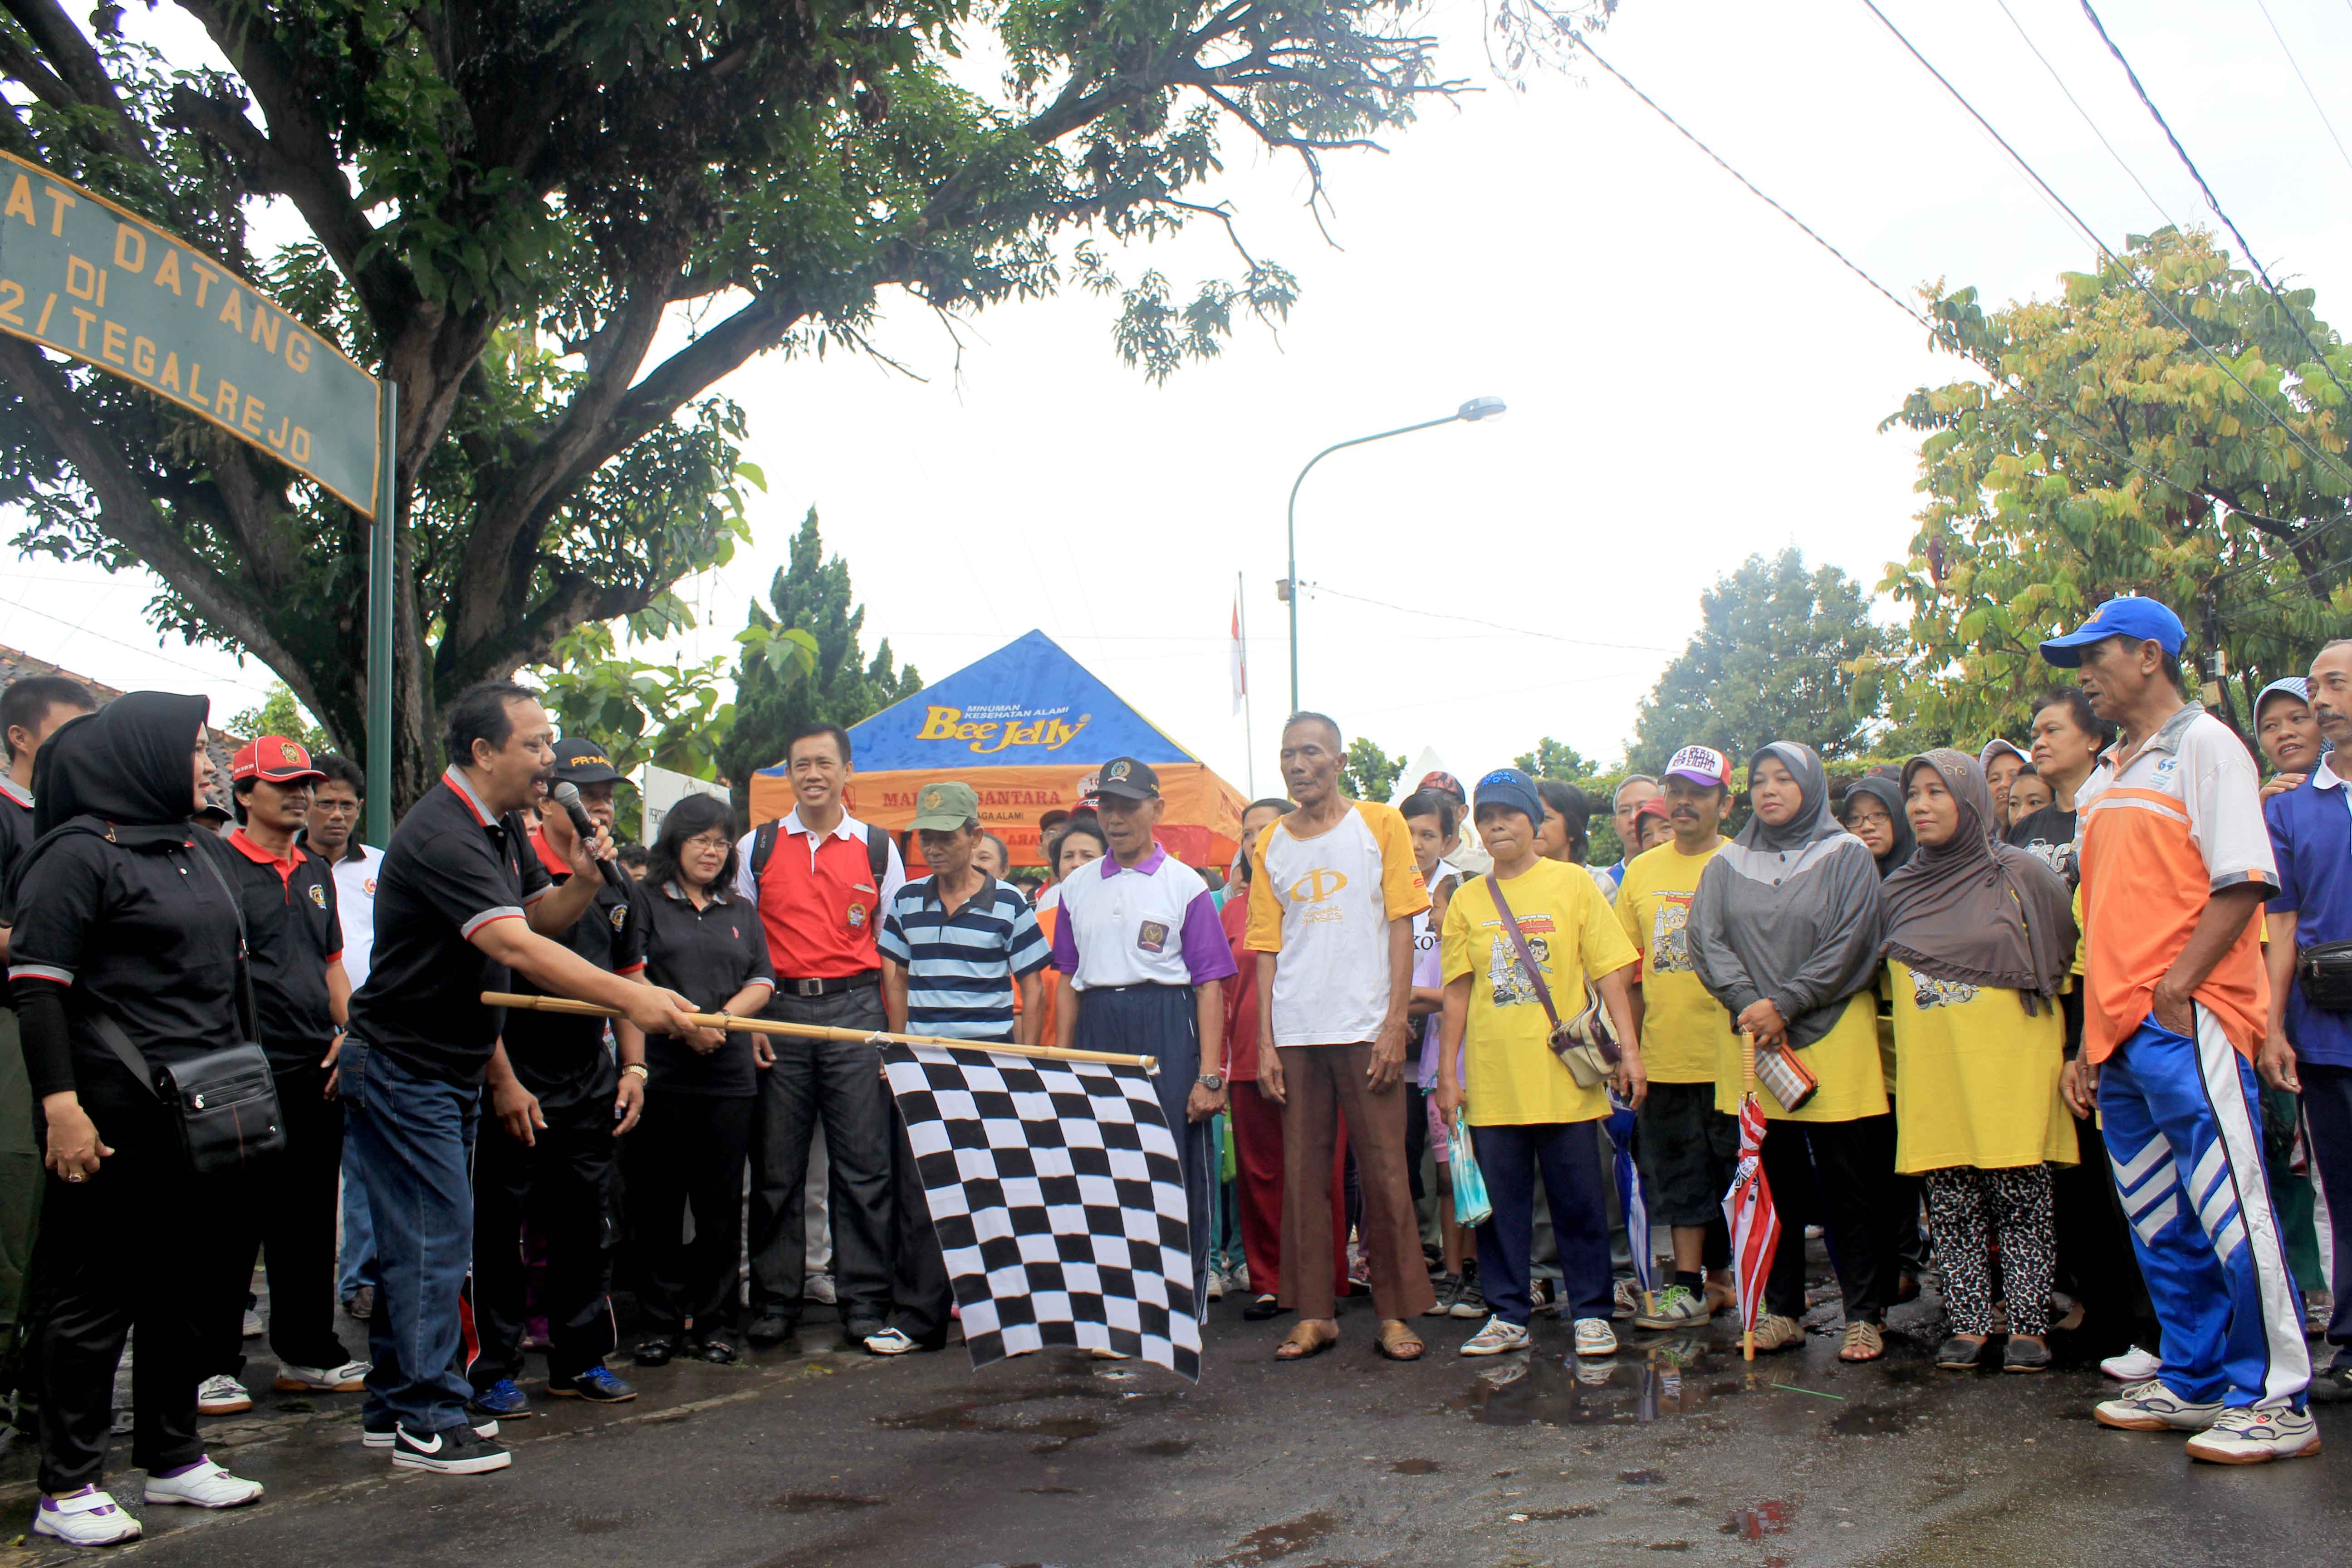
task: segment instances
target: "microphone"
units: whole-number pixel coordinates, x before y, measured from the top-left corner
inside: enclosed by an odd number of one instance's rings
[[[568,781],[555,783],[550,792],[550,798],[564,808],[583,845],[593,843],[598,830],[586,810],[578,787]],[[596,863],[606,883],[625,897],[630,889],[626,875],[612,859],[599,859]]]

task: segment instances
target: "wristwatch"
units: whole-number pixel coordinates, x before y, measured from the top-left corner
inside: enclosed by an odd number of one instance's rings
[[[642,1079],[650,1079],[649,1068],[641,1063],[627,1063],[621,1069],[624,1074],[634,1074]]]
[[[1218,1073],[1202,1074],[1195,1081],[1212,1092],[1220,1092],[1225,1088],[1225,1080],[1223,1075]]]

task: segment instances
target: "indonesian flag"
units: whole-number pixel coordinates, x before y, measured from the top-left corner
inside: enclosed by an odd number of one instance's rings
[[[1744,1095],[1738,1118],[1739,1147],[1735,1176],[1723,1202],[1735,1268],[1738,1309],[1743,1331],[1752,1331],[1762,1307],[1766,1283],[1780,1236],[1780,1222],[1760,1161],[1760,1147],[1767,1130],[1766,1119],[1754,1092]]]
[[[1245,652],[1242,633],[1240,601],[1237,595],[1232,613],[1230,652],[1230,670],[1234,712],[1239,713],[1244,707],[1247,693]]]

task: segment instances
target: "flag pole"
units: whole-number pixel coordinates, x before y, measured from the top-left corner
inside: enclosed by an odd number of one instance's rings
[[[1236,605],[1237,632],[1241,647],[1245,743],[1245,775],[1251,798],[1255,800],[1254,723],[1247,669],[1245,597],[1244,591],[1244,578],[1243,573],[1237,572]]]
[[[1743,1030],[1741,1034],[1741,1057],[1743,1072],[1744,1096],[1753,1099],[1758,1089],[1756,1072],[1756,1042],[1752,1031]],[[1755,1360],[1755,1338],[1752,1324],[1743,1316],[1741,1342],[1744,1361],[1751,1363]]]

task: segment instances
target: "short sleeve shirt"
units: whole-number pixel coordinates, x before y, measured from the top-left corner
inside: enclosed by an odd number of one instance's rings
[[[293,844],[286,859],[278,860],[238,830],[228,841],[231,879],[244,909],[259,1039],[275,1070],[315,1068],[335,1034],[326,977],[328,966],[340,956],[342,943],[334,882],[321,859]]]
[[[2280,895],[2268,906],[2271,910],[2296,915],[2295,944],[2303,946],[2352,940],[2352,785],[2335,771],[2333,756],[2322,760],[2304,784],[2266,802],[2265,816],[2277,859]],[[2322,1009],[2306,1001],[2299,983],[2291,989],[2284,1014],[2288,1037],[2301,1061],[2352,1069],[2352,1015]]]
[[[883,870],[877,886],[870,837],[882,831],[844,814],[830,831],[818,837],[803,826],[796,808],[778,822],[776,840],[766,865],[755,875],[756,831],[739,839],[738,893],[759,910],[767,930],[770,953],[780,976],[789,980],[849,977],[878,967],[876,942],[882,911],[906,879],[897,846],[883,838]]]
[[[460,1087],[479,1086],[505,1021],[505,1010],[483,1005],[481,992],[513,990],[511,972],[471,945],[472,935],[495,921],[525,919],[525,910],[553,886],[529,842],[520,815],[492,816],[455,768],[414,805],[396,828],[384,859],[376,898],[376,940],[369,980],[352,1001],[351,1033],[412,1073]]]
[[[206,835],[154,849],[132,849],[88,832],[58,839],[27,870],[11,939],[10,980],[41,979],[68,987],[77,1084],[85,1100],[112,1104],[152,1099],[90,1026],[90,1015],[103,1009],[155,1067],[236,1045],[242,1033],[236,1002],[236,917],[226,888],[226,847]],[[195,857],[211,854],[221,881]]]
[[[4,895],[18,859],[33,841],[33,796],[10,776],[0,772],[0,895]]]
[[[606,1096],[616,1087],[617,1065],[605,1039],[609,1025],[602,1018],[516,1010],[507,1017],[503,1037],[515,1073],[548,1110],[565,1108]],[[552,939],[602,971],[629,976],[645,969],[644,923],[634,899],[601,882],[592,902],[570,929]],[[531,847],[544,868],[552,857],[542,838],[534,832]],[[517,976],[511,988],[520,994],[545,994],[527,977]]]
[[[1720,1046],[1732,1033],[1729,1011],[1708,992],[1696,972],[1689,950],[1687,921],[1700,875],[1723,847],[1719,841],[1697,857],[1684,855],[1671,840],[1640,855],[1626,866],[1614,903],[1614,914],[1623,933],[1641,956],[1643,994],[1641,1058],[1649,1080],[1676,1084],[1715,1081]]]
[[[939,896],[935,876],[905,884],[890,904],[877,939],[880,956],[908,972],[908,1032],[983,1041],[1010,1041],[1014,1034],[1013,982],[1047,967],[1052,954],[1033,911],[1016,888],[983,875],[982,885],[950,915]]]
[[[646,973],[649,983],[677,992],[702,1011],[718,1011],[749,984],[774,984],[765,934],[757,910],[739,895],[713,884],[706,905],[698,910],[675,882],[644,889],[639,901],[646,918]],[[645,1045],[650,1092],[736,1099],[753,1097],[758,1086],[752,1035],[734,1031],[716,1051],[706,1055],[667,1036],[647,1036]]]
[[[2249,882],[2276,890],[2278,874],[2252,758],[2233,732],[2193,701],[2174,714],[2118,772],[2125,748],[2112,747],[2077,794],[2078,849],[2085,947],[2084,1049],[2090,1061],[2102,1061],[2147,1019],[2156,984],[2182,952],[2211,894]],[[2241,1053],[2252,1057],[2267,1030],[2269,984],[2261,952],[2257,917],[2252,916],[2194,994]]]
[[[1280,818],[1261,834],[1254,849],[1248,942],[1254,951],[1278,953],[1271,994],[1261,1002],[1271,1008],[1276,1046],[1352,1044],[1373,1039],[1389,1013],[1391,984],[1389,921],[1427,910],[1429,900],[1403,818],[1392,806],[1353,801],[1337,824],[1316,837],[1302,838],[1292,834],[1296,815]]]
[[[1055,967],[1070,977],[1073,990],[1148,984],[1186,986],[1226,978],[1235,972],[1234,960],[1221,928],[1217,908],[1197,873],[1157,845],[1134,868],[1123,868],[1112,855],[1087,864],[1058,884],[1064,895],[1051,943]]]
[[[383,860],[383,851],[370,846],[356,846],[357,855],[348,852],[332,865],[337,907],[343,936],[342,963],[353,991],[363,985],[370,973],[374,936],[374,903]]]

